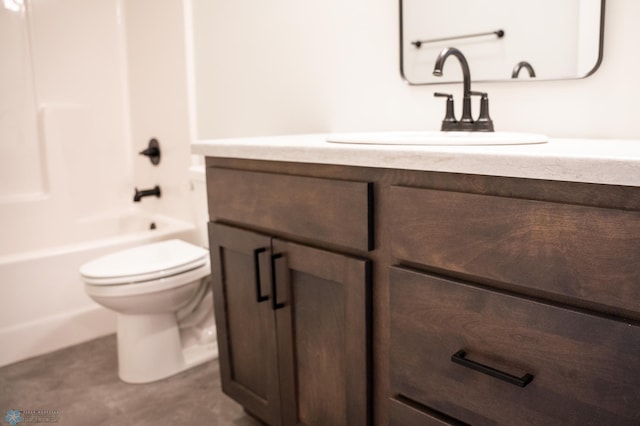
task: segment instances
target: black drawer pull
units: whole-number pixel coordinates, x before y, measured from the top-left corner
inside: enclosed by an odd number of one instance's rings
[[[279,309],[285,307],[285,303],[277,303],[277,294],[276,271],[276,260],[281,258],[284,256],[280,253],[271,255],[271,296],[272,308],[274,311]]]
[[[534,376],[530,374],[526,374],[520,378],[507,373],[465,358],[466,354],[465,350],[460,350],[451,356],[451,361],[455,363],[469,368],[507,382],[520,387],[525,387],[533,380]]]
[[[259,257],[261,253],[266,252],[266,248],[259,248],[253,250],[254,271],[255,275],[256,300],[258,304],[259,303],[267,300],[270,298],[266,295],[262,295],[261,290],[260,268],[259,265]]]

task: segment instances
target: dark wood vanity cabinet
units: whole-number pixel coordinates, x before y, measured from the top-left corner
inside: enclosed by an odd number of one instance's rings
[[[640,188],[469,175],[355,167],[209,158],[207,165],[213,286],[224,391],[266,424],[351,425],[638,425],[640,416]]]
[[[368,184],[291,177],[220,169],[213,172],[217,179],[209,188],[213,222],[209,224],[212,278],[223,390],[253,415],[270,425],[366,425],[369,418],[369,366],[368,359],[369,261],[334,250],[327,250],[277,237],[284,230],[297,230],[320,240],[368,246],[367,214]],[[353,209],[344,212],[346,216],[364,213],[365,231],[361,236],[343,235],[339,218],[343,213],[329,210],[341,195],[340,191],[351,192],[347,198]],[[304,201],[319,183],[328,186],[326,203],[317,205],[316,200]],[[309,219],[300,215],[321,209],[324,216],[312,217],[317,222],[305,227],[299,224]],[[256,215],[244,216],[236,210],[248,208],[247,203],[255,203]],[[247,201],[234,204],[227,197],[247,197]],[[283,203],[294,203],[298,209],[280,209]],[[260,233],[246,228],[262,228]],[[268,225],[272,233],[259,225]],[[339,225],[332,229],[332,220]]]
[[[640,425],[640,327],[635,319],[640,311],[640,213],[635,211],[420,188],[394,186],[389,189],[392,206],[391,251],[400,266],[390,267],[390,359],[392,406],[398,417],[425,414],[425,425],[437,421],[445,424],[502,425]]]

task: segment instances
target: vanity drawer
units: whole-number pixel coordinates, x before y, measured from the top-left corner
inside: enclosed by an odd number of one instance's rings
[[[390,270],[391,350],[391,379],[392,395],[404,397],[464,422],[475,425],[498,424],[502,425],[525,424],[533,425],[640,424],[640,393],[637,386],[640,381],[640,326],[577,312],[425,274],[395,267]],[[478,364],[489,366],[504,375],[499,378],[477,370]],[[454,353],[464,365],[453,362]],[[526,385],[528,374],[533,379]]]
[[[404,402],[394,398],[391,398],[389,402],[389,426],[461,426],[466,426],[465,424],[451,419],[444,420],[443,416],[432,415],[416,407],[408,402]]]
[[[396,259],[480,278],[485,283],[507,283],[539,291],[563,296],[565,301],[585,300],[616,309],[640,312],[640,212],[619,210],[491,196],[395,186],[391,188],[392,223],[391,227],[392,253]]]
[[[358,182],[226,169],[220,168],[207,168],[207,188],[209,204],[209,213],[211,221],[226,221],[231,223],[249,225],[263,230],[288,234],[361,250],[373,250],[372,211],[372,184],[367,182]]]

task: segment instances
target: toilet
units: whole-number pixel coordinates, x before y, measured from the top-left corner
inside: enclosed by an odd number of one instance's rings
[[[117,326],[118,376],[126,383],[148,383],[168,377],[218,357],[210,280],[209,253],[207,249],[178,239],[172,239],[144,245],[110,254],[84,264],[79,270],[87,293],[95,302],[117,313]]]

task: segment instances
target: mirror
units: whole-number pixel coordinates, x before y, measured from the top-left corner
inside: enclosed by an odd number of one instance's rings
[[[550,80],[583,78],[595,72],[601,62],[605,0],[400,0],[400,65],[402,78],[413,85],[458,82],[462,80],[460,66],[445,66],[443,77],[435,77],[432,73],[437,56],[444,47],[455,47],[462,51],[469,63],[473,81],[526,81],[530,79]]]

